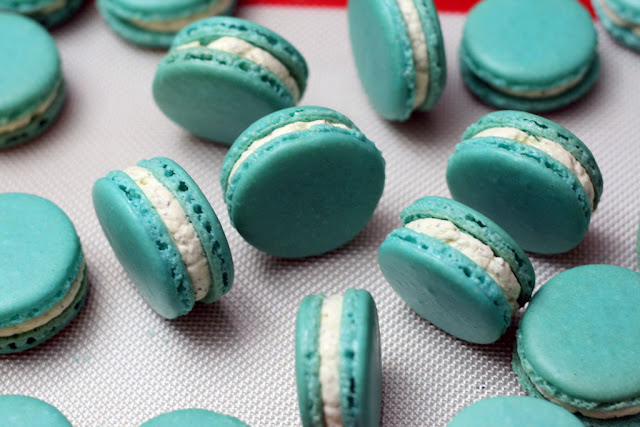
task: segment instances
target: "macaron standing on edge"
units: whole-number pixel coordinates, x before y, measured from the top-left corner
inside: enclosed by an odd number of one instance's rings
[[[3,427],[73,427],[68,419],[57,409],[48,403],[33,397],[18,395],[0,395],[0,417]]]
[[[234,417],[213,412],[203,409],[183,409],[162,414],[143,423],[140,427],[174,427],[178,426],[185,427],[248,427],[248,425]]]
[[[481,212],[491,218],[516,240],[524,250],[544,254],[553,254],[569,251],[580,243],[587,231],[592,213],[597,207],[603,190],[603,178],[592,154],[582,141],[565,128],[551,121],[532,114],[514,111],[498,111],[486,115],[467,129],[448,161],[446,177],[448,186],[453,198]]]
[[[154,158],[140,161],[138,165],[121,171],[112,171],[95,183],[93,189],[94,208],[106,237],[127,274],[151,308],[163,317],[171,319],[189,313],[197,300],[210,304],[229,291],[233,283],[233,262],[226,238],[213,209],[195,182],[178,164],[167,158]]]
[[[621,43],[626,46],[636,50],[640,50],[640,2],[633,0],[592,0],[592,4],[602,24],[609,34]]]
[[[253,122],[272,112],[297,105],[305,90],[308,71],[304,58],[289,42],[274,32],[258,24],[243,19],[227,17],[215,17],[196,22],[183,29],[175,38],[170,51],[159,64],[153,82],[153,95],[157,105],[167,117],[188,131],[200,137],[229,146]]]
[[[371,103],[380,115],[389,120],[407,120],[413,111],[430,111],[444,90],[446,79],[446,60],[442,35],[438,15],[432,0],[349,0],[348,5],[349,31],[353,55],[361,83]]]
[[[511,322],[513,314],[529,300],[535,284],[535,273],[527,256],[513,239],[489,218],[456,201],[440,197],[428,196],[417,200],[401,213],[402,227],[391,232],[379,247],[378,259],[380,268],[385,278],[402,299],[423,318],[457,338],[473,343],[486,344],[494,342],[502,336]]]
[[[83,0],[41,0],[27,1],[5,0],[0,0],[0,11],[10,11],[22,14],[37,21],[42,25],[49,28],[59,25],[74,15],[79,10],[83,3]]]
[[[365,290],[347,289],[345,294],[326,297],[322,294],[310,295],[304,298],[298,311],[296,326],[296,376],[300,414],[303,427],[320,427],[326,425],[361,426],[378,426],[380,421],[382,377],[380,335],[376,305],[370,293]]]

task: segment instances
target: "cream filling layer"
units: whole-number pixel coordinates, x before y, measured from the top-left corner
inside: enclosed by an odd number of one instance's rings
[[[553,88],[541,90],[518,91],[495,85],[488,81],[484,81],[491,87],[503,93],[523,98],[536,99],[551,97],[565,92],[578,85],[584,78],[588,71],[588,67],[577,76],[562,85]]]
[[[510,266],[503,258],[496,256],[490,247],[479,240],[463,231],[450,221],[433,218],[424,218],[408,222],[405,227],[434,238],[450,246],[463,254],[489,274],[503,291],[511,307],[512,313],[518,310],[519,306],[517,300],[521,291],[521,287]]]
[[[136,20],[128,20],[134,25],[139,28],[156,32],[176,32],[194,21],[221,14],[227,10],[231,5],[233,0],[219,0],[203,11],[181,18],[169,20],[148,21]]]
[[[42,8],[30,12],[30,14],[41,13],[50,13],[58,10],[63,8],[67,3],[67,0],[59,0],[49,5],[45,6]]]
[[[37,109],[24,116],[3,125],[0,125],[0,133],[6,133],[11,132],[26,126],[35,118],[43,114],[54,102],[58,95],[61,86],[61,82],[58,82],[50,95],[40,105]]]
[[[592,182],[586,170],[578,160],[567,150],[562,145],[548,139],[536,137],[516,128],[506,127],[498,127],[485,130],[475,135],[473,138],[482,137],[501,137],[514,140],[533,147],[539,149],[560,162],[568,168],[576,177],[583,187],[588,197],[592,210],[594,204],[595,194],[595,190]]]
[[[229,175],[228,182],[230,182],[233,175],[245,160],[253,154],[258,149],[276,138],[285,134],[306,130],[307,130],[314,126],[321,125],[328,125],[338,127],[344,129],[349,129],[349,127],[340,123],[333,123],[326,120],[314,120],[316,121],[303,122],[303,121],[291,123],[276,129],[266,136],[251,143],[234,164]]]
[[[407,29],[411,44],[413,55],[413,60],[416,74],[415,81],[415,98],[413,106],[414,109],[424,103],[428,92],[429,76],[429,71],[428,54],[425,35],[418,11],[413,0],[396,0],[401,12]]]
[[[210,49],[222,51],[237,55],[250,60],[267,69],[277,76],[285,85],[291,93],[296,103],[299,101],[300,95],[299,87],[286,66],[269,52],[239,38],[233,37],[221,37],[204,46],[198,41],[191,42],[177,47],[176,49],[185,49],[197,47],[204,47]]]
[[[154,177],[150,170],[135,165],[122,171],[129,176],[138,186],[150,202],[165,225],[182,258],[191,280],[196,302],[203,299],[209,291],[211,285],[210,268],[199,237],[180,203],[170,191]]]
[[[606,0],[599,0],[601,6],[604,12],[611,21],[616,25],[620,27],[626,28],[630,30],[640,38],[640,25],[634,23],[623,18],[618,15],[607,5]]]
[[[320,362],[319,371],[319,380],[321,388],[321,392],[324,420],[324,427],[342,427],[340,404],[339,354],[340,331],[343,302],[343,295],[335,295],[324,299],[321,310],[320,332],[318,345]]]
[[[84,260],[83,260],[77,276],[63,299],[46,313],[36,318],[27,321],[23,323],[6,328],[0,329],[0,337],[4,338],[23,333],[33,330],[45,324],[61,315],[72,303],[80,290],[85,274],[85,268],[86,264]]]

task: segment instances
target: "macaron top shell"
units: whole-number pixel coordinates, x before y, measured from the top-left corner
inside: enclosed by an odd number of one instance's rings
[[[160,415],[142,424],[141,427],[174,427],[178,426],[185,427],[248,427],[248,425],[234,417],[217,413],[202,409],[185,409],[174,411]]]
[[[57,409],[51,405],[41,400],[32,397],[17,395],[0,395],[0,417],[3,427],[72,427],[67,418]]]
[[[118,15],[127,19],[145,21],[155,21],[173,19],[189,16],[199,12],[218,2],[220,0],[104,0],[108,5],[109,9]]]
[[[0,243],[0,272],[3,278],[0,282],[0,329],[13,326],[43,315],[56,305],[66,296],[82,265],[83,259],[80,242],[73,225],[65,213],[53,203],[43,198],[29,194],[15,193],[0,193]]]

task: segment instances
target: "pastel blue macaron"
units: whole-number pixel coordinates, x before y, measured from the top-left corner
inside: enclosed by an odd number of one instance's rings
[[[141,427],[174,427],[178,426],[185,427],[248,427],[248,425],[234,417],[217,413],[202,409],[184,409],[174,411],[160,415],[149,420],[141,425]]]
[[[378,426],[380,421],[382,376],[379,326],[376,305],[370,293],[365,290],[347,289],[344,294],[326,297],[322,294],[310,295],[304,298],[298,311],[296,326],[296,379],[301,420],[304,427],[321,427],[327,425],[358,426]]]
[[[79,10],[83,3],[83,0],[0,0],[0,11],[10,11],[22,14],[37,21],[42,25],[48,28],[54,27],[64,22],[73,16]]]
[[[469,90],[482,100],[499,108],[537,112],[553,110],[568,105],[581,97],[594,85],[599,73],[599,61],[597,51],[597,34],[591,17],[587,10],[576,0],[484,0],[476,5],[468,15],[459,52],[462,76]]]
[[[385,178],[385,163],[379,150],[347,117],[333,110],[321,107],[295,107],[271,114],[257,121],[241,134],[229,151],[223,163],[220,181],[232,224],[246,241],[258,249],[271,255],[288,258],[299,258],[325,253],[343,245],[355,237],[369,222],[382,194]]]
[[[234,272],[231,254],[225,235],[214,211],[201,190],[185,170],[172,160],[165,158],[155,158],[141,161],[137,165],[121,171],[112,171],[95,183],[93,189],[93,204],[101,226],[110,244],[129,277],[150,307],[163,317],[171,319],[189,313],[197,300],[211,304],[230,290],[233,283]]]
[[[16,145],[35,138],[49,127],[59,114],[65,97],[64,84],[59,53],[54,40],[44,28],[32,19],[13,13],[0,12],[0,88],[0,149]]]
[[[170,46],[176,34],[183,28],[193,22],[212,16],[231,14],[235,8],[237,0],[97,0],[97,4],[103,18],[114,32],[129,42],[148,47],[157,48],[165,48]]]
[[[583,427],[584,425],[576,416],[560,406],[546,401],[529,397],[517,396],[501,396],[480,400],[466,407],[451,420],[447,427],[572,427]]]
[[[349,30],[352,50],[359,77],[370,102],[381,116],[390,120],[407,120],[413,111],[430,111],[444,90],[446,79],[446,60],[442,35],[438,15],[432,0],[349,0],[348,6]]]
[[[512,315],[529,300],[534,287],[535,273],[527,256],[513,239],[489,218],[456,201],[439,197],[431,196],[418,199],[401,213],[403,227],[392,231],[380,246],[378,258],[380,268],[385,278],[402,299],[421,316],[451,335],[466,341],[483,344],[492,343],[501,337],[511,323]]]
[[[72,427],[67,418],[57,409],[51,405],[41,400],[31,397],[19,395],[0,395],[0,418],[2,427]]]
[[[546,398],[580,414],[586,425],[640,426],[640,336],[637,332],[637,326],[640,322],[640,274],[621,267],[609,265],[587,265],[568,270],[554,277],[539,290],[531,301],[519,325],[513,367],[524,390],[533,396]]]
[[[295,47],[278,34],[258,24],[243,19],[226,17],[215,17],[196,22],[183,29],[176,37],[169,52],[158,65],[153,84],[153,96],[158,106],[168,118],[195,135],[221,144],[230,145],[251,124],[262,117],[278,110],[295,106],[305,91],[308,72],[305,60]]]
[[[626,46],[636,50],[640,50],[640,3],[636,0],[592,0],[592,4],[604,28],[618,41]]]
[[[453,198],[487,215],[508,232],[525,250],[537,253],[552,254],[569,251],[580,243],[587,232],[592,213],[597,208],[603,189],[603,179],[593,155],[582,141],[565,128],[551,121],[529,113],[510,111],[501,111],[487,114],[467,129],[462,136],[463,142],[457,145],[453,154],[449,157],[446,176],[449,189]]]
[[[34,195],[19,193],[1,193],[0,198],[0,260],[0,326],[0,354],[13,353],[29,349],[52,337],[67,325],[77,315],[85,300],[87,288],[86,265],[79,238],[72,223],[64,212],[52,202]]]

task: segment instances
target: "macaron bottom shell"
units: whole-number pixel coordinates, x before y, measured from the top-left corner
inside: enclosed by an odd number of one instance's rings
[[[53,28],[63,23],[75,15],[79,11],[85,0],[65,0],[65,6],[50,12],[41,13],[36,11],[32,13],[28,13],[27,16],[37,21],[47,28]]]

